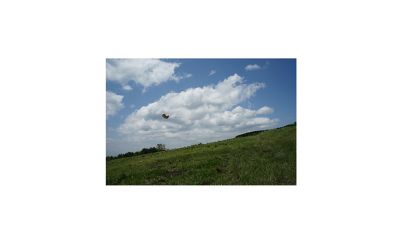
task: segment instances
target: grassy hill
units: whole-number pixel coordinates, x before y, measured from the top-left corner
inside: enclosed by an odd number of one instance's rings
[[[106,185],[113,185],[228,185],[296,185],[296,125],[292,125],[267,131],[264,131],[243,137],[239,137],[222,141],[143,155],[113,160],[106,162]]]

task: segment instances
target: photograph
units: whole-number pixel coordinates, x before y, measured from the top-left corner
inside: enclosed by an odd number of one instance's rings
[[[212,1],[151,0],[147,1],[0,1],[1,126],[0,201],[0,242],[10,243],[119,242],[162,243],[203,243],[208,242],[249,243],[349,243],[400,243],[399,225],[400,213],[400,163],[399,143],[400,65],[399,3],[395,1]]]
[[[296,58],[217,59],[162,59],[106,58],[106,185],[296,185]]]

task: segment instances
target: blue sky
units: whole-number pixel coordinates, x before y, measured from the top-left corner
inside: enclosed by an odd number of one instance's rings
[[[296,121],[296,59],[138,59],[107,59],[107,80],[106,84],[107,96],[107,155],[114,155],[131,151],[137,151],[144,147],[154,146],[158,143],[165,143],[168,149],[194,144],[215,141],[233,137],[244,132],[277,127]],[[163,112],[172,113],[170,119],[164,120],[160,117]]]

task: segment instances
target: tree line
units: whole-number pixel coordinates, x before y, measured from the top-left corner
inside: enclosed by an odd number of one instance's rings
[[[256,135],[262,132],[268,131],[270,130],[258,130],[260,131],[255,131],[249,132],[242,134],[239,135],[234,138],[237,138],[251,136]],[[294,122],[294,123],[286,125],[281,127],[276,128],[274,129],[279,129],[292,126],[296,126],[296,122]]]
[[[140,151],[136,152],[129,152],[115,156],[106,156],[106,161],[128,157],[137,156],[145,154],[154,153],[156,152],[165,151],[166,149],[164,144],[157,144],[157,146],[156,147],[144,148]]]

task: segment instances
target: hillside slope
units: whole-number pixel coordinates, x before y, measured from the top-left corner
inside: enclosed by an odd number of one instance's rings
[[[222,141],[161,152],[108,161],[106,165],[106,185],[113,185],[212,185],[296,185],[296,126],[294,125],[262,132],[251,136],[235,138]]]

